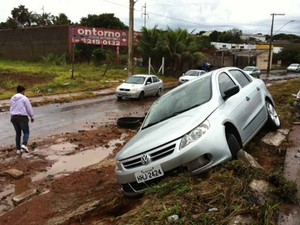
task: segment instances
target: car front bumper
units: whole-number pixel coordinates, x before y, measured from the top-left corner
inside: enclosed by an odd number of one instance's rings
[[[145,149],[144,153],[123,160],[117,161],[116,176],[119,184],[121,184],[126,195],[130,196],[143,193],[145,189],[153,183],[153,181],[162,179],[160,177],[147,181],[144,183],[137,183],[135,173],[146,170],[152,167],[160,166],[164,172],[164,176],[176,169],[182,167],[187,168],[191,173],[195,175],[208,170],[217,165],[230,159],[231,159],[231,154],[226,139],[224,127],[222,125],[221,129],[211,129],[209,133],[208,133],[196,141],[186,146],[182,149],[179,149],[181,138],[173,141],[165,145],[149,151]],[[132,162],[139,161],[144,154],[150,157],[150,163],[146,165],[139,164],[136,166],[130,168],[126,168],[126,164],[128,165]],[[157,157],[158,153],[162,155],[162,157]]]
[[[115,93],[117,97],[132,98],[138,98],[140,93],[140,91],[116,91],[116,93]]]

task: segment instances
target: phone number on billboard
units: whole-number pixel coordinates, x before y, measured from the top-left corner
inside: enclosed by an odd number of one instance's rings
[[[101,45],[105,45],[120,46],[121,44],[121,42],[120,41],[110,40],[105,40],[93,39],[81,38],[80,41],[87,44]]]

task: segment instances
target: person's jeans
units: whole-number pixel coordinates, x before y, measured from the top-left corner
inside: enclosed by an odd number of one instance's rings
[[[13,120],[11,121],[14,127],[16,134],[16,140],[15,138],[17,150],[21,150],[21,141],[22,131],[23,133],[23,140],[22,145],[23,143],[26,147],[28,142],[30,132],[29,130],[29,126],[28,121],[15,121]]]

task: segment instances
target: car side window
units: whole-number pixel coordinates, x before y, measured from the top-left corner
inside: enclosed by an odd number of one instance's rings
[[[236,85],[232,79],[228,76],[229,75],[225,73],[221,73],[218,78],[218,80],[220,92],[223,98],[224,97],[225,97],[224,91]]]
[[[158,82],[158,81],[157,77],[153,77],[153,83]]]
[[[152,81],[151,77],[149,77],[146,82],[146,85],[148,83],[152,83]]]
[[[236,79],[241,86],[241,87],[245,87],[247,85],[251,82],[250,78],[245,74],[238,70],[231,70],[229,71],[232,76]]]

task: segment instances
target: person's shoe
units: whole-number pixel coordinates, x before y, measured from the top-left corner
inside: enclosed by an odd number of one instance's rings
[[[29,151],[27,147],[27,146],[22,144],[21,148],[26,152],[29,153]]]
[[[21,154],[21,150],[17,150],[16,153],[17,154]]]

